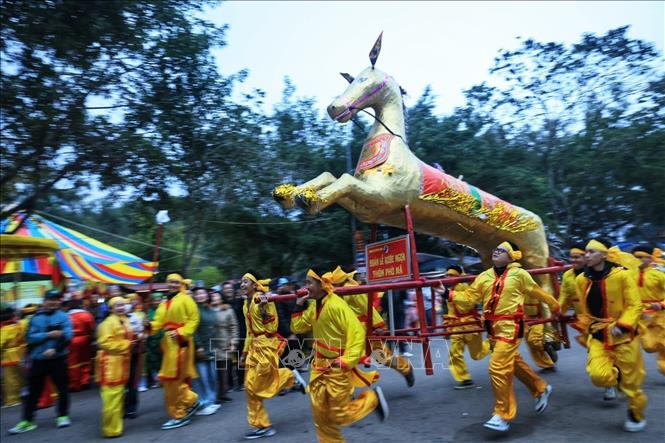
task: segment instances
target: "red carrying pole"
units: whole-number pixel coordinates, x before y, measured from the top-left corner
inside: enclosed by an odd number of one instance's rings
[[[431,357],[429,350],[429,340],[425,335],[428,331],[422,290],[422,286],[416,288],[417,302],[417,306],[420,322],[420,333],[422,338],[422,348],[425,365],[426,375],[432,375],[433,371]],[[412,276],[413,280],[418,281],[421,279],[419,268],[413,224],[412,216],[409,205],[406,205],[404,209],[405,218],[409,239],[410,246],[411,266]],[[434,311],[434,306],[431,307]]]

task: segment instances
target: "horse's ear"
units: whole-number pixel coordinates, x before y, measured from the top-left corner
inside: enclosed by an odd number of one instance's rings
[[[370,61],[373,69],[378,57],[381,49],[381,45],[382,37],[383,32],[381,32],[370,52],[369,55]]]
[[[340,73],[345,80],[347,80],[348,83],[352,83],[354,81],[354,77],[347,73]]]

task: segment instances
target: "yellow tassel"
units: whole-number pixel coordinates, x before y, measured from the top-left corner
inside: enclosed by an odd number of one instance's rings
[[[286,200],[292,200],[297,191],[297,187],[290,183],[285,183],[287,184],[282,184],[276,187],[273,191],[273,195],[278,198]]]

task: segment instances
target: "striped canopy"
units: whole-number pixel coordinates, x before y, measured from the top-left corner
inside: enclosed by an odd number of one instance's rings
[[[77,280],[94,281],[116,284],[138,284],[150,278],[157,269],[156,263],[146,261],[136,256],[103,243],[69,228],[56,224],[38,215],[31,215],[23,224],[14,235],[53,239],[58,245],[59,249],[56,253],[56,257],[60,270],[64,276]],[[52,267],[47,258],[38,258],[18,260],[8,260],[3,257],[0,261],[0,273],[24,272],[31,273],[52,274]],[[6,232],[22,220],[25,215],[18,213],[0,223],[0,232]]]

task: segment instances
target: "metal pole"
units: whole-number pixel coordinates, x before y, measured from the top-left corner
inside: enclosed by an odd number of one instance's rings
[[[357,229],[356,219],[353,214],[349,213],[350,219],[351,232],[352,240],[352,263],[354,264],[354,268],[357,268],[356,255],[356,248],[357,246],[355,238],[355,233]],[[353,175],[352,153],[351,148],[350,142],[346,147],[346,169],[348,174]]]
[[[393,296],[393,292],[394,291],[390,290],[387,293],[388,297],[388,301],[389,327],[390,335],[392,336],[396,335],[395,334],[394,315]],[[395,342],[391,343],[391,347],[394,352],[394,348]]]
[[[163,223],[159,223],[157,229],[156,235],[156,239],[153,256],[153,263],[157,263],[159,254],[159,245],[161,238],[163,227]],[[148,297],[152,297],[153,284],[155,273],[154,271],[150,278],[149,282]]]
[[[433,370],[429,345],[429,341],[425,334],[428,332],[427,325],[422,287],[416,287],[419,321],[420,319],[420,336],[423,337],[422,346],[426,375],[433,375]],[[404,209],[406,226],[408,232],[410,245],[412,279],[417,281],[421,279],[417,255],[414,229],[412,216],[409,205],[406,205]]]

